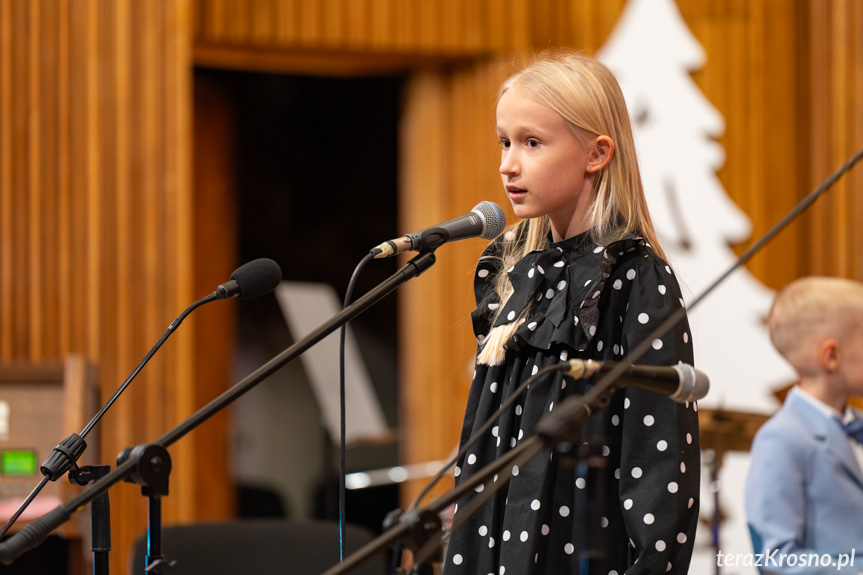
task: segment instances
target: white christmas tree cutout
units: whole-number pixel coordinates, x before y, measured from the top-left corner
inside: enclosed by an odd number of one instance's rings
[[[705,65],[704,51],[689,30],[672,0],[629,0],[612,34],[596,56],[612,70],[621,85],[630,112],[644,187],[657,235],[680,281],[686,301],[690,301],[733,265],[737,258],[730,245],[750,238],[751,221],[729,198],[715,173],[724,163],[724,151],[716,140],[724,131],[724,119],[701,92],[690,74]],[[696,365],[708,374],[712,388],[700,407],[769,414],[778,408],[773,392],[796,379],[792,368],[774,351],[763,323],[774,295],[745,268],[740,268],[689,313],[695,348]],[[751,553],[743,506],[742,480],[748,468],[748,453],[728,452],[722,468],[721,508],[728,518],[722,525],[720,545],[723,552]],[[699,532],[691,572],[716,571],[710,534]],[[701,512],[706,518],[713,517],[713,497],[705,477]]]

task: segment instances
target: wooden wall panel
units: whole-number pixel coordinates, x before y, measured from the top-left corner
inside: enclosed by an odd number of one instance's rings
[[[495,167],[499,159],[490,94],[494,94],[507,68],[501,61],[465,67],[451,74],[431,72],[414,75],[408,83],[400,137],[402,162],[400,214],[401,225],[422,227],[464,213],[483,200],[501,202],[499,181]],[[400,331],[419,344],[404,346],[400,352],[402,371],[400,437],[403,461],[422,462],[446,457],[458,441],[465,397],[470,383],[475,345],[468,314],[475,307],[472,285],[472,269],[486,242],[471,240],[447,245],[437,250],[437,264],[422,276],[400,290]],[[421,141],[439,143],[431,147],[419,145]]]
[[[13,40],[12,3],[3,1],[0,5],[0,84],[3,88],[0,92],[0,120],[0,315],[0,353],[4,357],[14,356],[14,322],[11,316],[13,312],[14,281],[12,252],[13,240],[13,214],[14,198],[12,193],[1,193],[12,188],[12,155],[13,151],[12,108],[12,99],[13,91],[7,87],[12,86],[12,52]]]
[[[804,79],[795,54],[799,43],[799,16],[793,2],[763,2],[690,0],[679,5],[685,21],[704,48],[706,56],[704,67],[693,76],[707,98],[725,118],[725,131],[717,138],[726,153],[726,160],[718,175],[725,190],[732,199],[752,220],[753,230],[751,239],[737,247],[741,253],[791,209],[798,199],[806,167],[798,158],[797,135],[801,126],[805,101],[798,87]],[[801,274],[801,260],[786,255],[800,251],[799,237],[792,229],[778,237],[750,262],[749,269],[771,287],[778,288]]]
[[[810,164],[807,185],[813,188],[863,147],[863,114],[859,108],[863,97],[863,9],[858,1],[833,0],[825,3],[810,2],[804,15],[808,24],[806,30],[810,40],[811,51],[806,54],[810,81],[806,87],[811,111],[808,121],[807,160]],[[863,204],[860,197],[863,186],[863,166],[859,165],[834,186],[811,209],[807,262],[810,272],[863,279],[863,230]]]
[[[736,248],[741,252],[750,246],[863,145],[863,134],[859,106],[863,92],[861,84],[861,6],[857,2],[764,0],[757,2],[689,0],[678,3],[686,21],[706,50],[707,61],[704,69],[693,75],[706,95],[726,119],[726,133],[719,139],[728,157],[718,175],[730,197],[751,217],[753,224],[753,238]],[[798,277],[812,273],[862,278],[859,227],[863,214],[859,200],[861,169],[851,172],[750,262],[749,269],[769,286],[777,289]]]
[[[432,54],[456,56],[478,56],[492,52],[537,49],[560,45],[596,47],[613,24],[623,4],[623,0],[613,0],[598,7],[592,3],[561,0],[534,2],[528,0],[474,1],[441,0],[433,2],[415,2],[408,0],[329,0],[322,2],[291,0],[260,2],[239,2],[235,0],[200,0],[195,3],[194,30],[197,54],[205,54],[214,47],[239,52],[266,49],[271,51],[307,49],[320,50],[347,50],[370,53]]]
[[[507,203],[500,191],[491,116],[498,83],[517,56],[556,44],[594,52],[604,42],[626,1],[504,0],[417,2],[410,0],[156,0],[82,0],[71,5],[63,0],[1,0],[0,5],[0,359],[55,359],[79,351],[99,367],[103,393],[112,392],[180,310],[210,289],[198,281],[205,272],[229,270],[230,253],[202,254],[199,242],[218,223],[231,226],[229,203],[205,214],[191,191],[191,64],[278,72],[347,75],[406,73],[409,77],[402,130],[401,225],[407,231],[462,213],[483,199]],[[679,0],[680,12],[706,52],[707,62],[693,77],[727,122],[720,140],[728,156],[719,176],[727,192],[752,219],[757,238],[863,144],[863,5],[855,0]],[[403,350],[403,458],[411,462],[446,456],[458,435],[474,343],[466,313],[472,308],[471,273],[479,250],[477,241],[441,247],[437,265],[401,292],[402,341],[422,341],[423,354],[407,344]],[[120,447],[157,436],[224,387],[216,365],[202,378],[200,325],[190,317],[107,417],[103,457],[110,462]],[[773,288],[810,272],[862,278],[863,170],[859,166],[750,264],[751,271]],[[168,520],[227,515],[230,487],[223,460],[214,469],[195,466],[214,444],[197,433],[176,446],[177,467],[166,509]],[[114,498],[116,569],[132,534],[143,527],[144,508],[134,488],[122,485]],[[225,445],[225,420],[211,421],[218,452]],[[195,491],[203,473],[208,476],[207,491]]]
[[[191,183],[191,13],[189,0],[162,0],[142,3],[129,0],[83,0],[72,5],[64,0],[0,1],[0,359],[27,361],[55,360],[79,352],[98,368],[103,402],[109,397],[184,308],[216,287],[195,284],[193,247],[196,216]],[[195,358],[207,350],[199,349],[194,316],[185,322],[100,422],[101,452],[91,457],[112,465],[120,448],[156,438],[227,386],[229,355],[209,359],[210,373],[205,381],[196,380]],[[174,447],[175,467],[164,513],[167,521],[231,515],[232,487],[228,477],[225,444],[226,420],[207,423],[218,445],[197,431]],[[124,573],[130,540],[146,528],[146,504],[137,487],[122,483],[111,491],[113,539],[112,570]],[[200,496],[198,485],[206,483],[206,498]]]

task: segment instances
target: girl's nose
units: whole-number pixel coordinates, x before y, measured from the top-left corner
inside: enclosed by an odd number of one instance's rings
[[[517,175],[519,169],[517,160],[511,150],[506,153],[502,154],[500,167],[499,170],[502,175],[511,176]]]

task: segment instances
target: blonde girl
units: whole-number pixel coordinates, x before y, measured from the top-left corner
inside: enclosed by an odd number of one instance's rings
[[[501,86],[496,113],[497,133],[501,143],[501,182],[517,216],[523,220],[490,244],[477,265],[475,284],[477,308],[471,315],[478,343],[477,365],[468,400],[462,434],[463,445],[520,384],[543,367],[573,358],[619,361],[683,303],[678,284],[657,242],[645,201],[625,101],[614,77],[601,63],[575,53],[558,51],[541,55]],[[582,439],[601,448],[606,468],[602,478],[588,475],[566,452],[542,453],[514,472],[512,480],[450,537],[444,568],[445,574],[581,574],[598,551],[605,554],[606,573],[687,573],[697,523],[700,461],[696,405],[676,403],[664,396],[630,387],[615,394],[610,405],[584,424]],[[591,382],[564,378],[555,372],[538,381],[460,461],[454,473],[460,482],[531,435],[539,419],[570,395],[583,393]],[[686,320],[652,343],[652,350],[638,362],[660,365],[693,362],[691,335]],[[593,511],[601,493],[603,505]]]

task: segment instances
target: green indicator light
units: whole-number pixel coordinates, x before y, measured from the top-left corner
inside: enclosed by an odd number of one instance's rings
[[[31,476],[35,475],[37,470],[36,455],[35,451],[31,450],[10,450],[0,453],[0,473],[5,476]]]

